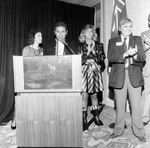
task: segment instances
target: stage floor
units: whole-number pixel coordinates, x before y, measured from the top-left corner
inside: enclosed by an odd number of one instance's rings
[[[148,124],[145,128],[147,142],[145,143],[140,142],[133,134],[131,128],[131,120],[130,115],[128,112],[126,115],[126,121],[128,128],[128,129],[124,131],[124,135],[120,137],[113,140],[109,139],[109,135],[113,132],[113,130],[109,128],[109,124],[115,121],[115,111],[113,108],[106,106],[105,105],[104,109],[100,115],[100,118],[104,124],[104,126],[100,127],[96,126],[94,123],[90,126],[88,131],[84,131],[83,134],[83,147],[86,148],[150,148],[150,124]],[[17,148],[16,141],[16,131],[10,128],[11,122],[8,122],[7,125],[4,125],[0,126],[0,148]],[[92,116],[89,111],[88,115],[88,119],[89,121],[92,117]]]

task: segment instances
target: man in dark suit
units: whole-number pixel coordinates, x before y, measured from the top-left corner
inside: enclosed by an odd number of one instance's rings
[[[69,55],[76,54],[77,52],[77,45],[75,41],[68,39],[66,39],[67,34],[68,32],[67,25],[63,22],[59,22],[57,23],[56,23],[54,32],[55,36],[55,38],[46,42],[44,46],[44,55]]]
[[[116,98],[116,121],[114,131],[109,137],[113,139],[118,137],[119,136],[123,135],[124,131],[125,117],[125,108],[126,104],[127,94],[128,92],[131,108],[131,119],[132,129],[135,136],[142,142],[146,142],[144,126],[143,125],[141,114],[141,104],[140,106],[141,98],[141,89],[144,84],[143,76],[142,75],[142,71],[143,63],[145,59],[145,53],[143,49],[142,42],[141,38],[138,36],[132,36],[132,30],[133,24],[131,20],[127,18],[125,18],[120,21],[119,25],[119,29],[121,33],[120,37],[113,38],[109,40],[107,58],[108,56],[108,61],[112,64],[111,71],[109,77],[109,87],[113,87]]]

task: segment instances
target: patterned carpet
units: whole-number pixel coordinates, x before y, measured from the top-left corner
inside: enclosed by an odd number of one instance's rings
[[[113,108],[105,106],[104,109],[100,115],[100,119],[103,121],[104,125],[105,126],[99,127],[94,124],[94,123],[90,126],[88,131],[84,131],[83,134],[83,147],[86,148],[150,148],[150,124],[146,126],[145,125],[146,136],[147,142],[145,143],[140,142],[133,134],[131,128],[130,124],[131,122],[130,114],[128,112],[126,116],[126,121],[128,128],[128,129],[124,131],[124,135],[113,140],[109,139],[109,135],[113,132],[113,130],[109,128],[109,124],[115,121],[115,112]],[[10,129],[11,122],[10,122],[6,124],[8,125],[1,125],[0,128],[0,148],[17,148],[16,141],[16,131]],[[89,112],[88,119],[89,120],[90,120],[92,116]]]

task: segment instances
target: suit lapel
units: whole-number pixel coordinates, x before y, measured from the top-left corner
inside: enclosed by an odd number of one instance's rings
[[[117,39],[117,42],[122,42],[121,37],[120,35]]]
[[[121,52],[121,49],[123,53],[124,52],[124,48],[123,48],[121,36],[118,36],[116,39],[116,46]],[[120,45],[117,45],[118,44]]]

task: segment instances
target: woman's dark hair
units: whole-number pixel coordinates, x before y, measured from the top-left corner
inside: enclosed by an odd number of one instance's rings
[[[31,30],[28,35],[28,43],[29,45],[33,45],[36,33],[40,32],[42,35],[43,37],[43,29],[39,28],[35,28]]]

